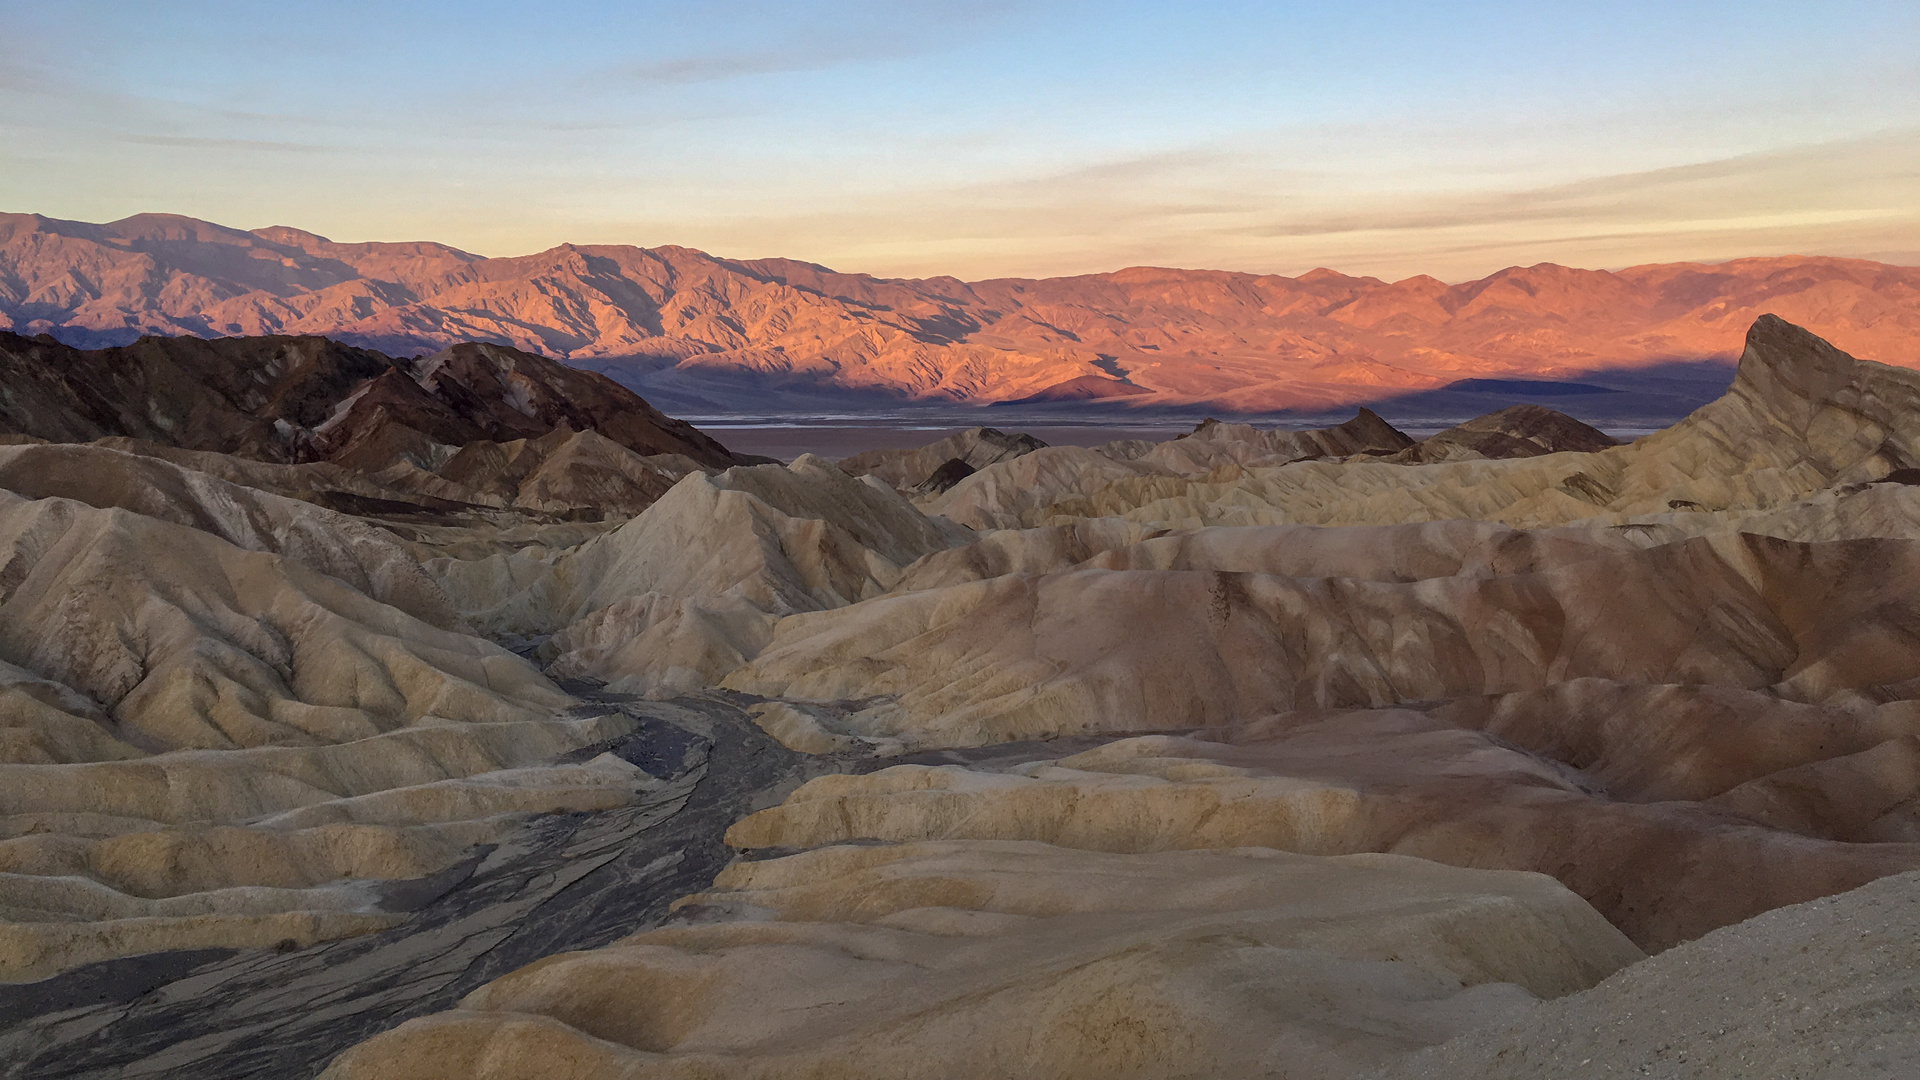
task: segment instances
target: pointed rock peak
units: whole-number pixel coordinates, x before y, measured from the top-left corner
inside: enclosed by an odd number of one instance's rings
[[[1363,406],[1358,409],[1355,418],[1340,425],[1336,430],[1364,440],[1369,444],[1395,448],[1402,448],[1413,445],[1415,440],[1400,431],[1370,409]]]
[[[1749,330],[1734,382],[1777,409],[1786,408],[1797,416],[1801,403],[1825,399],[1854,380],[1860,362],[1822,338],[1769,312],[1758,317]]]
[[[1028,434],[1004,432],[995,428],[982,426],[963,433],[962,441],[981,444],[1018,455],[1044,448],[1049,445]]]
[[[840,471],[833,461],[811,452],[798,455],[788,466],[789,471],[798,472],[813,470],[822,470],[831,467],[836,471]]]
[[[1823,338],[1774,314],[1768,313],[1759,316],[1748,330],[1746,337],[1746,355],[1753,356],[1758,349],[1762,357],[1784,354],[1795,354],[1794,364],[1803,364],[1809,359],[1817,357],[1832,365],[1847,365],[1855,362],[1855,358],[1833,346]]]
[[[1454,432],[1495,432],[1537,444],[1545,452],[1575,451],[1580,452],[1596,452],[1619,444],[1619,440],[1565,413],[1533,403],[1521,403],[1486,414],[1456,426]],[[1502,455],[1486,454],[1491,457]]]

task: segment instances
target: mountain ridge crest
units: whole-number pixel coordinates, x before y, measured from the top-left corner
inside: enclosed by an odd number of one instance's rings
[[[128,344],[145,334],[210,337],[314,334],[399,356],[432,352],[466,340],[498,343],[601,372],[683,408],[793,397],[976,405],[1032,399],[1062,385],[1085,386],[1092,397],[1121,401],[1105,384],[1144,390],[1124,395],[1124,407],[1199,407],[1244,413],[1333,409],[1477,377],[1567,378],[1683,360],[1732,365],[1748,325],[1772,311],[1856,354],[1903,366],[1920,365],[1920,269],[1828,256],[1750,257],[1722,263],[1655,263],[1606,272],[1538,262],[1452,285],[1422,274],[1391,282],[1319,267],[1299,276],[1145,266],[1058,278],[881,278],[787,258],[732,259],[681,246],[565,244],[527,255],[491,259],[430,241],[343,243],[285,224],[247,231],[179,215],[142,214],[99,225],[30,214],[0,214],[0,328],[90,348]]]

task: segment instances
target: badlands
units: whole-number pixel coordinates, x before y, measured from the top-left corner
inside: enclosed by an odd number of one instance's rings
[[[1416,441],[1367,410],[1335,428],[1289,431],[1210,421],[1178,440],[1070,448],[983,427],[920,450],[776,463],[742,458],[607,379],[502,345],[456,344],[411,360],[319,338],[147,339],[89,352],[44,336],[0,338],[0,1077],[314,1077],[343,1080],[923,1077],[1902,1077],[1920,1074],[1920,373],[1853,357],[1776,316],[1753,319],[1727,394],[1668,429],[1625,444],[1556,411],[1520,405]]]

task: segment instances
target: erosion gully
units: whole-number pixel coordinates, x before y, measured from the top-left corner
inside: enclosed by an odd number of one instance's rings
[[[588,702],[580,713],[619,708],[639,722],[635,733],[567,756],[574,761],[611,751],[664,782],[633,805],[609,812],[544,814],[440,875],[386,886],[386,908],[411,913],[405,923],[385,932],[297,949],[197,950],[123,958],[85,966],[36,983],[0,986],[0,1079],[193,1077],[197,1080],[302,1080],[317,1075],[341,1050],[412,1018],[447,1009],[480,985],[540,958],[564,951],[597,947],[664,921],[674,898],[705,888],[735,855],[721,840],[728,825],[774,802],[810,776],[862,768],[862,762],[798,755],[766,736],[727,695],[646,702],[569,686]]]

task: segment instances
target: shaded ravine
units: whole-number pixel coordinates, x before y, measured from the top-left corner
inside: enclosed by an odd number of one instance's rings
[[[632,806],[608,812],[544,814],[450,872],[389,888],[390,907],[415,911],[406,923],[385,932],[293,950],[203,950],[127,958],[92,964],[37,983],[0,986],[0,1079],[192,1077],[196,1080],[307,1080],[344,1049],[407,1019],[446,1009],[479,986],[529,962],[562,951],[597,947],[662,921],[672,900],[705,887],[735,855],[721,840],[731,822],[776,800],[800,780],[850,764],[797,754],[764,735],[743,712],[723,698],[704,696],[659,703],[592,695],[641,721],[635,734],[568,756],[576,760],[609,750],[667,782]]]

